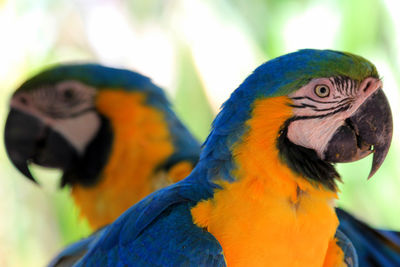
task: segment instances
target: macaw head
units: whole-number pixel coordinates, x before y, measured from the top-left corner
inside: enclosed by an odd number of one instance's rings
[[[170,104],[162,90],[152,83],[150,79],[137,73],[126,70],[111,68],[94,64],[70,64],[53,67],[41,72],[25,82],[14,93],[10,101],[10,109],[5,128],[5,144],[8,155],[15,167],[31,180],[35,181],[28,168],[29,163],[34,163],[41,166],[61,169],[63,172],[62,185],[70,183],[79,183],[83,185],[91,185],[98,181],[99,174],[107,163],[114,140],[115,133],[111,119],[98,108],[98,96],[105,91],[120,91],[139,94],[144,97],[143,104],[159,111],[163,116],[170,129],[176,151],[181,150],[186,146],[186,151],[192,152],[193,160],[198,156],[198,145],[176,117],[170,108]],[[138,120],[146,120],[146,114],[138,113],[127,114],[115,114],[115,117],[136,116]],[[103,94],[102,101],[106,106],[120,104],[106,100]]]
[[[276,146],[281,160],[297,173],[307,178],[320,182],[331,189],[335,189],[335,179],[340,178],[333,165],[335,163],[356,161],[374,153],[370,177],[376,172],[384,160],[390,146],[392,134],[392,119],[389,104],[382,90],[382,83],[374,65],[365,59],[352,54],[328,50],[305,49],[270,60],[259,67],[247,78],[223,105],[223,109],[214,122],[214,129],[206,143],[217,145],[223,143],[217,140],[223,135],[228,145],[244,139],[244,135],[249,129],[249,120],[258,115],[261,122],[250,126],[261,133],[264,129],[255,129],[263,127],[263,121],[274,123],[271,114],[255,114],[258,107],[270,103],[265,101],[279,98],[285,100],[285,108],[290,114],[278,128],[275,134]],[[206,146],[203,157],[224,149],[211,150]],[[213,158],[222,158],[219,154]],[[258,142],[263,142],[260,136]]]

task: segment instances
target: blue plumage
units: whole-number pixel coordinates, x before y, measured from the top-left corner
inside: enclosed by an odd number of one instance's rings
[[[356,219],[342,209],[336,209],[336,213],[340,219],[340,224],[338,229],[342,231],[352,242],[357,252],[360,267],[389,267],[400,266],[400,233],[396,232],[375,230],[364,223]]]
[[[74,80],[80,81],[83,83],[99,88],[106,88],[110,89],[115,88],[125,88],[129,90],[134,90],[138,91],[151,92],[159,98],[165,98],[164,92],[159,88],[153,84],[149,78],[138,73],[127,70],[108,67],[97,64],[86,63],[88,64],[65,64],[51,67],[28,80],[21,85],[19,90],[31,90],[44,85],[55,84],[61,81]]]
[[[221,247],[216,239],[209,233],[193,224],[189,209],[197,202],[187,197],[194,191],[192,186],[187,179],[150,195],[123,214],[116,222],[106,229],[97,243],[96,248],[91,250],[76,266],[113,266],[117,263],[123,266],[225,266]]]

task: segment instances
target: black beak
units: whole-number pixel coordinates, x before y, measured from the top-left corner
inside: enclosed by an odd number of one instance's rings
[[[50,167],[63,169],[67,169],[78,157],[76,150],[59,134],[35,117],[21,111],[12,108],[9,113],[5,127],[5,146],[9,157],[14,166],[28,178],[36,183],[36,182],[29,170],[28,165],[32,162],[45,167]]]
[[[366,100],[351,117],[346,120],[344,125],[338,129],[329,142],[324,154],[324,159],[333,163],[350,162],[361,159],[374,152],[372,167],[368,178],[372,177],[382,164],[388,152],[391,143],[393,128],[392,116],[389,104],[385,95],[380,88]]]

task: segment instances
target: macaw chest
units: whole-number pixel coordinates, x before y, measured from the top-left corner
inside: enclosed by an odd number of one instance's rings
[[[295,203],[287,197],[275,194],[265,194],[263,198],[255,198],[248,192],[239,195],[236,191],[234,196],[223,190],[216,193],[215,198],[209,203],[202,202],[198,206],[205,204],[210,208],[205,227],[214,235],[221,244],[228,266],[319,266],[323,266],[328,247],[329,241],[333,239],[338,224],[338,220],[330,201],[323,200],[310,194],[303,194]],[[197,206],[191,211],[195,221],[202,216],[196,213]]]
[[[116,183],[111,186],[106,186],[100,185],[88,188],[87,187],[77,186],[72,187],[72,194],[74,201],[79,208],[80,214],[87,219],[91,227],[95,230],[103,226],[111,223],[130,207],[142,198],[151,192],[150,188],[146,184],[140,187],[136,187],[131,184],[128,179],[119,180],[115,179]],[[124,180],[127,183],[123,186]]]
[[[141,164],[142,168],[132,168],[132,164],[124,168],[116,168],[112,171],[107,172],[100,183],[92,187],[85,187],[78,185],[74,185],[71,192],[75,202],[79,208],[81,215],[87,218],[90,225],[94,230],[111,223],[130,207],[149,194],[154,191],[170,185],[173,180],[180,179],[179,175],[184,175],[186,170],[181,171],[179,164],[170,168],[173,170],[178,170],[176,175],[168,173],[162,170],[158,171],[151,175],[147,175],[153,167],[149,167],[145,168],[145,164]]]

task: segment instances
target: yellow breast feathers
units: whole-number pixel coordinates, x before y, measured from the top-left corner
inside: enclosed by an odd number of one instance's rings
[[[333,208],[333,201],[336,197],[335,193],[318,186],[312,185],[305,179],[295,174],[285,165],[280,161],[275,142],[281,126],[291,115],[291,108],[286,104],[290,102],[286,96],[257,101],[251,119],[247,122],[250,130],[244,137],[244,141],[233,148],[233,155],[236,160],[237,169],[232,172],[237,181],[232,183],[224,182],[218,182],[222,188],[216,191],[213,198],[200,203],[192,209],[192,214],[195,224],[205,228],[216,237],[222,246],[228,266],[300,266],[304,267],[323,266],[330,243],[334,236],[338,224],[338,220]],[[338,252],[334,243],[335,254],[326,265],[343,261],[343,255]]]

